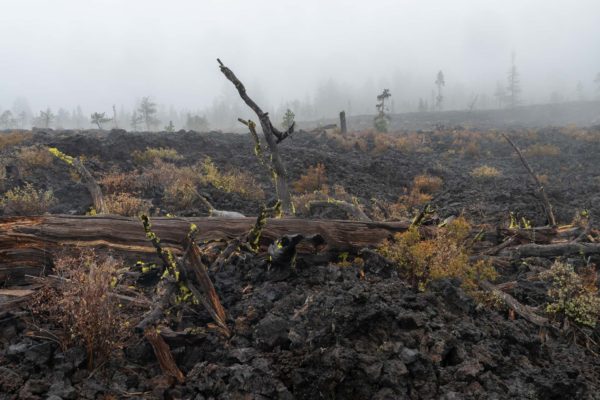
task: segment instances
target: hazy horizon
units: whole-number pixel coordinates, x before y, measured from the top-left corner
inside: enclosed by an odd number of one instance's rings
[[[209,121],[214,126],[228,123],[234,113],[250,115],[230,84],[218,71],[217,56],[244,81],[251,95],[266,109],[274,112],[296,101],[296,107],[313,107],[303,113],[323,117],[345,108],[349,114],[375,113],[375,97],[384,88],[391,89],[394,112],[415,111],[420,98],[430,102],[436,74],[441,69],[445,74],[444,109],[465,109],[477,95],[479,108],[491,108],[496,105],[493,97],[498,81],[504,86],[513,51],[520,76],[522,104],[594,98],[599,94],[594,80],[600,71],[600,2],[590,0],[564,1],[381,1],[377,2],[345,1],[176,1],[58,1],[5,0],[0,18],[0,77],[0,110],[15,109],[15,99],[26,99],[33,115],[46,108],[73,110],[80,105],[86,118],[93,111],[111,113],[113,103],[120,111],[133,110],[141,97],[150,96],[167,114],[169,108],[208,114],[218,108],[230,107],[222,121]]]

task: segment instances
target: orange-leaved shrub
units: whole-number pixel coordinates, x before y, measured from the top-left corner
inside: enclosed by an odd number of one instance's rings
[[[317,163],[316,165],[308,167],[305,174],[304,174],[296,181],[292,185],[295,192],[300,193],[304,193],[322,190],[325,185],[327,184],[327,180],[325,166],[321,163]]]
[[[476,292],[480,280],[493,280],[496,276],[496,272],[490,264],[483,261],[469,262],[470,251],[468,240],[470,225],[462,216],[454,220],[444,227],[438,228],[431,238],[423,238],[417,226],[412,226],[406,231],[395,235],[393,239],[386,240],[378,249],[379,253],[395,263],[401,272],[415,290],[424,290],[431,281],[442,278],[458,278],[462,280],[463,286],[467,291]]]

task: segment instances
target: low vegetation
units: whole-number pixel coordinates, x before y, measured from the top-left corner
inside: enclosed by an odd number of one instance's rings
[[[0,150],[13,146],[17,145],[23,142],[32,138],[33,136],[31,132],[12,132],[10,133],[0,133]]]
[[[183,157],[174,149],[161,147],[157,148],[148,147],[143,151],[137,150],[132,153],[132,158],[135,164],[139,166],[150,165],[156,160],[169,161],[174,161],[181,160]]]
[[[121,309],[122,306],[113,294],[113,288],[116,282],[121,264],[116,260],[108,256],[100,256],[92,251],[85,251],[77,255],[64,255],[56,259],[54,271],[58,278],[58,282],[39,292],[31,306],[32,312],[35,318],[54,324],[60,331],[58,339],[63,349],[79,345],[85,346],[87,354],[87,365],[90,370],[122,348],[131,331],[130,324]]]
[[[586,269],[583,274],[578,274],[575,270],[573,266],[561,261],[555,261],[550,269],[541,273],[541,278],[548,281],[550,285],[548,291],[548,295],[550,300],[546,307],[546,311],[556,320],[560,321],[562,325],[572,323],[592,328],[596,327],[600,313],[600,297],[598,293],[597,276],[594,267]]]
[[[209,184],[227,193],[236,193],[247,199],[258,200],[263,199],[265,195],[259,184],[252,175],[244,171],[237,170],[233,170],[222,172],[218,169],[210,158],[206,158],[201,166],[202,175],[201,180],[204,184]]]
[[[550,144],[541,144],[537,143],[539,144],[534,144],[528,147],[524,150],[524,154],[529,157],[552,157],[560,155],[560,147]]]
[[[503,174],[497,168],[486,165],[482,165],[482,166],[474,168],[469,174],[474,178],[480,180],[491,180],[499,177]]]
[[[292,185],[295,192],[300,193],[305,193],[317,191],[322,190],[327,183],[327,179],[325,167],[322,163],[317,163],[316,165],[308,167],[305,174],[304,174],[296,181]]]
[[[17,156],[18,163],[22,174],[26,176],[30,174],[35,170],[49,168],[52,166],[54,158],[47,148],[38,146],[30,146],[19,149]]]
[[[118,193],[116,194],[110,194],[104,197],[105,205],[109,213],[126,216],[138,216],[142,214],[147,215],[152,204],[148,201],[135,196],[129,193]]]
[[[461,216],[437,231],[432,238],[423,238],[417,226],[412,226],[408,231],[396,234],[393,239],[389,239],[380,246],[378,250],[382,255],[395,263],[398,268],[415,290],[425,290],[428,284],[434,280],[444,278],[457,278],[461,279],[465,288],[470,291],[476,291],[480,280],[493,280],[496,276],[496,272],[492,266],[485,262],[481,261],[469,263],[470,250],[468,240],[471,225]]]
[[[4,213],[8,215],[37,215],[46,213],[56,202],[53,192],[49,190],[36,189],[32,184],[26,183],[24,186],[11,189],[4,194],[0,201],[0,205],[4,209]]]

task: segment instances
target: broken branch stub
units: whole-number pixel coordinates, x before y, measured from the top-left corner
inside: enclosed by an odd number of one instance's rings
[[[269,117],[248,95],[245,87],[232,71],[222,63],[220,59],[217,59],[221,71],[227,79],[233,83],[243,101],[255,112],[259,119],[264,136],[270,151],[275,183],[278,199],[281,200],[283,212],[287,214],[294,214],[293,207],[287,181],[287,172],[279,154],[277,144],[289,136],[293,131],[293,125],[284,134],[276,129],[271,122]]]
[[[544,187],[525,158],[520,150],[516,145],[506,134],[502,133],[502,135],[513,148],[517,154],[525,168],[533,179],[537,187],[538,192],[547,216],[548,222],[551,226],[556,226],[556,220],[553,211],[552,207],[547,196],[545,192]]]
[[[50,153],[67,164],[74,168],[81,178],[84,184],[88,190],[92,198],[94,210],[98,214],[103,214],[108,213],[103,197],[103,194],[100,187],[91,174],[84,165],[82,161],[77,157],[73,157],[61,152],[61,151],[53,147],[48,149]]]

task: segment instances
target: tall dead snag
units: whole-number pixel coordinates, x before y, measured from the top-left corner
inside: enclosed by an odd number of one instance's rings
[[[346,116],[345,111],[341,111],[339,114],[340,122],[340,133],[344,136],[347,132]]]
[[[77,157],[73,157],[61,152],[61,151],[56,148],[49,148],[50,153],[74,168],[79,175],[86,186],[92,198],[94,210],[98,214],[105,214],[109,210],[107,210],[103,199],[103,195],[101,189],[89,171],[85,167],[82,161]]]
[[[552,207],[546,194],[543,186],[529,164],[526,160],[522,154],[520,150],[516,145],[506,134],[502,133],[502,135],[513,148],[519,157],[524,166],[534,181],[537,186],[537,190],[544,207],[548,221],[551,226],[557,226],[555,217],[553,213]]]
[[[293,123],[286,132],[282,132],[275,128],[271,122],[269,116],[249,97],[243,84],[230,69],[223,64],[220,59],[217,59],[221,71],[229,81],[233,83],[243,101],[255,112],[259,119],[261,127],[271,155],[271,160],[277,195],[282,204],[283,212],[287,214],[293,214],[293,206],[287,182],[287,173],[278,151],[277,145],[293,133],[294,127]]]

